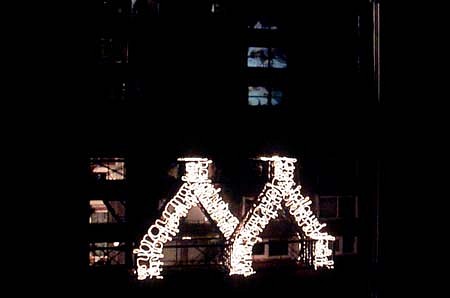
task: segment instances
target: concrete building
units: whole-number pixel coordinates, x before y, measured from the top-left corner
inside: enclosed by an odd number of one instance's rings
[[[127,288],[140,288],[131,281],[135,266],[132,251],[145,231],[160,214],[161,200],[170,198],[181,181],[173,171],[178,157],[195,155],[211,158],[216,166],[214,181],[221,188],[235,215],[241,217],[262,184],[253,157],[276,154],[299,158],[296,180],[302,185],[302,193],[311,197],[315,214],[337,238],[334,249],[336,265],[332,278],[336,292],[351,297],[368,297],[377,291],[371,281],[379,252],[379,153],[378,140],[379,80],[374,12],[379,4],[368,1],[317,1],[299,4],[289,1],[200,1],[160,0],[134,1],[104,0],[96,1],[92,48],[92,67],[86,75],[85,97],[77,105],[85,111],[79,158],[85,168],[79,205],[84,228],[82,248],[89,284],[101,288],[109,279]],[[193,209],[183,224],[180,234],[165,257],[175,272],[196,268],[202,273],[205,267],[220,275],[219,249],[223,243],[219,241],[217,229],[206,220],[200,209]],[[256,250],[254,261],[280,267],[287,259],[294,259],[296,244],[287,242],[291,237],[285,235],[289,220],[284,219],[265,230],[264,241]],[[353,290],[346,286],[352,283],[360,285]]]

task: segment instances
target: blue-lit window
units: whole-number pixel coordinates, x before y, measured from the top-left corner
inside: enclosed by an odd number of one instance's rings
[[[283,92],[279,89],[274,88],[270,87],[258,86],[248,86],[248,106],[276,106],[282,103]]]
[[[247,66],[250,68],[273,68],[280,69],[287,68],[287,58],[286,54],[284,50],[280,48],[258,47],[249,47],[247,55]]]
[[[278,26],[268,21],[263,19],[258,19],[260,20],[257,20],[248,25],[249,30],[250,29],[261,30],[268,30],[273,31],[278,30]]]

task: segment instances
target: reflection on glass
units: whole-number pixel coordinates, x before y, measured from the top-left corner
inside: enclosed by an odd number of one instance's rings
[[[90,200],[90,211],[91,209],[89,221],[90,224],[105,223],[116,223],[125,221],[125,203],[120,201],[112,201],[94,200]]]
[[[116,265],[125,264],[125,251],[124,247],[125,243],[123,242],[98,242],[90,244],[89,255],[89,266],[95,266]]]
[[[90,167],[91,171],[95,176],[97,180],[125,180],[125,163],[123,158],[91,158],[91,162]]]
[[[258,47],[249,47],[248,50],[248,57],[247,66],[250,67],[268,67],[269,65],[269,50],[268,48]]]
[[[287,68],[287,59],[286,54],[284,50],[279,48],[254,47],[253,47],[248,47],[248,56],[247,65],[248,67],[269,68]]]
[[[270,105],[275,106],[281,104],[283,93],[280,89],[273,89],[269,87],[255,86],[248,86],[248,105],[253,106]]]
[[[278,105],[281,103],[282,96],[283,94],[281,90],[273,89],[272,92],[271,103],[273,106]]]
[[[281,49],[277,48],[272,48],[271,51],[271,67],[274,68],[285,68],[287,67],[286,56],[285,52]]]
[[[259,86],[253,87],[255,86],[249,86],[248,89],[248,104],[251,106],[268,105],[268,98],[269,92],[265,87]]]
[[[259,30],[277,30],[278,28],[278,27],[264,20],[257,20],[256,22],[249,26],[247,27]]]

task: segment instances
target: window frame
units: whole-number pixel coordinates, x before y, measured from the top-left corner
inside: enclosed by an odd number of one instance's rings
[[[352,217],[351,218],[355,219],[359,217],[359,213],[358,208],[359,206],[358,201],[359,199],[357,195],[318,195],[317,198],[316,203],[317,217],[321,219],[344,219],[341,214],[340,209],[340,200],[347,197],[352,197],[354,200],[354,213]],[[336,217],[325,217],[321,216],[320,200],[323,198],[336,198]]]
[[[126,168],[126,161],[124,157],[94,157],[89,159],[89,168],[91,175],[99,181],[122,181],[126,180],[127,171]],[[107,163],[114,163],[122,163],[119,169],[115,169]],[[107,171],[103,178],[102,172],[95,170],[102,167],[107,169]],[[119,178],[114,178],[115,175],[119,176]]]
[[[247,105],[250,107],[262,107],[269,106],[274,107],[282,105],[284,98],[285,94],[283,89],[279,87],[273,86],[269,86],[262,84],[251,84],[253,85],[248,84],[247,89],[248,89],[247,94]],[[265,88],[267,91],[267,96],[255,96],[250,95],[250,88]],[[251,98],[255,99],[256,98],[267,98],[267,104],[261,104],[259,100],[257,105],[253,105],[249,103]],[[279,100],[278,104],[273,104],[274,97],[273,93],[275,92],[281,92],[281,96],[275,98],[279,98]]]
[[[247,60],[247,68],[250,69],[273,69],[280,70],[287,69],[288,67],[288,59],[287,55],[286,50],[284,47],[262,46],[248,46],[247,49],[246,62]],[[267,62],[267,66],[265,66],[265,62],[262,63],[263,66],[250,66],[249,63],[249,59],[253,57],[251,57],[251,53],[257,53],[256,48],[259,51],[263,50],[267,50],[267,56],[266,60]],[[278,50],[285,54],[284,55],[284,59],[285,65],[284,67],[275,67],[273,66],[274,62],[276,56],[273,53]]]

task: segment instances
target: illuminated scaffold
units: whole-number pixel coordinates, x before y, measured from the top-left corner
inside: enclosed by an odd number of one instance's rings
[[[164,257],[163,250],[164,244],[178,234],[179,230],[180,219],[186,216],[189,210],[195,205],[200,204],[218,227],[227,241],[238,226],[239,221],[230,211],[227,203],[224,202],[219,194],[220,188],[215,188],[208,176],[208,165],[213,162],[205,158],[180,158],[177,160],[186,162],[186,170],[185,175],[181,178],[184,182],[174,197],[167,203],[160,219],[157,219],[153,225],[148,229],[147,233],[140,242],[140,246],[134,252],[137,256],[137,276],[139,280],[150,278],[163,278],[161,274],[163,262],[160,260]]]
[[[278,212],[282,207],[282,202],[288,207],[290,214],[294,216],[297,223],[302,230],[305,236],[315,240],[313,263],[315,270],[319,267],[333,268],[332,251],[329,247],[329,242],[336,239],[327,233],[320,230],[327,224],[320,224],[318,220],[310,209],[311,201],[308,197],[303,197],[300,192],[301,186],[296,184],[294,180],[294,174],[296,158],[291,158],[274,156],[272,157],[262,157],[261,160],[270,162],[271,167],[273,171],[268,173],[271,181],[266,183],[256,202],[239,225],[229,240],[229,244],[226,249],[226,254],[227,258],[226,262],[230,275],[241,275],[248,276],[255,273],[252,267],[252,250],[254,245],[261,240],[260,235],[270,220],[274,219],[278,216]]]

